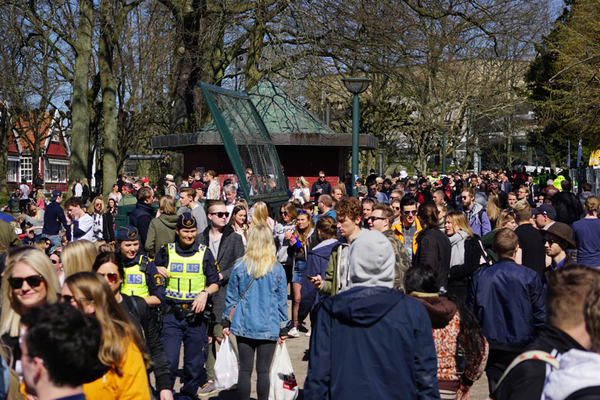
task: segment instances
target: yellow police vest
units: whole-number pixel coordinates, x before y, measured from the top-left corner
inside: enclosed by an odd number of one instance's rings
[[[200,245],[197,253],[190,257],[184,257],[177,254],[174,242],[168,245],[168,254],[169,262],[167,268],[170,277],[166,282],[165,294],[167,298],[179,300],[194,300],[206,286],[206,277],[203,271],[203,260],[207,247],[203,245]]]
[[[145,256],[141,256],[138,263],[131,267],[124,269],[125,275],[121,291],[123,294],[145,298],[150,296],[149,290],[145,278],[145,273],[140,268],[143,262],[147,266],[148,260]]]

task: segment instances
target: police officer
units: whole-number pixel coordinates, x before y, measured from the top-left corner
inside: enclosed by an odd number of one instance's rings
[[[140,245],[141,238],[139,234],[138,229],[130,225],[126,225],[118,229],[116,238],[118,250],[125,269],[125,274],[121,290],[121,293],[131,296],[143,297],[150,307],[155,307],[161,304],[164,299],[164,281],[157,269],[154,262],[150,262]]]
[[[207,325],[203,313],[209,297],[219,290],[219,275],[212,252],[206,247],[195,242],[197,231],[197,222],[190,212],[184,212],[179,216],[176,229],[177,241],[163,246],[157,254],[156,265],[166,268],[168,277],[165,286],[166,305],[163,312],[164,316],[163,322],[162,339],[171,375],[171,383],[174,385],[179,366],[180,349],[182,341],[184,345],[184,373],[182,381],[183,385],[180,391],[180,400],[188,400],[195,399],[200,383],[200,379],[204,372],[204,364],[206,360],[205,350],[208,346]]]

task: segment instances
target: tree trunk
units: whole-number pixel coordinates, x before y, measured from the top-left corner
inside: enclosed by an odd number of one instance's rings
[[[90,112],[88,106],[88,87],[89,66],[92,50],[93,4],[93,0],[80,0],[79,26],[77,36],[77,53],[75,59],[75,65],[73,81],[72,122],[72,130],[70,164],[69,173],[69,191],[73,183],[76,178],[84,179],[88,170],[89,135]]]
[[[118,142],[117,107],[116,100],[116,84],[113,72],[113,48],[112,44],[113,30],[113,23],[110,8],[111,7],[110,0],[102,0],[100,8],[100,17],[101,29],[98,54],[99,69],[102,92],[102,100],[104,123],[104,149],[102,162],[103,178],[103,195],[108,196],[112,189],[112,184],[117,180]]]

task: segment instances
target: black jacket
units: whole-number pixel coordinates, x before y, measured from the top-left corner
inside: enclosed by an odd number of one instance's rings
[[[317,180],[312,186],[310,196],[314,198],[316,202],[320,196],[320,195],[325,194],[331,195],[332,187],[331,189],[331,185],[326,179],[322,184]],[[322,189],[321,193],[316,192],[320,189]]]
[[[446,287],[448,280],[448,272],[450,268],[451,250],[451,245],[447,235],[435,227],[429,227],[424,229],[419,232],[416,240],[418,246],[417,250],[413,256],[413,265],[423,265],[428,264],[434,268],[438,273],[438,281],[437,283],[439,287]]]
[[[554,202],[554,207],[556,211],[556,217],[555,221],[564,223],[570,226],[576,221],[579,220],[584,211],[580,201],[573,193],[563,191],[553,196],[552,198]]]
[[[142,202],[138,201],[135,206],[135,207],[131,212],[129,217],[129,221],[131,225],[137,228],[142,239],[141,243],[142,247],[146,242],[149,226],[151,221],[154,217],[155,213],[152,205]]]
[[[143,338],[145,339],[146,349],[154,365],[152,369],[156,378],[156,388],[158,392],[164,389],[172,389],[170,378],[170,373],[165,354],[162,342],[160,339],[160,331],[157,326],[155,317],[144,299],[136,296],[132,296],[123,295],[123,301],[119,304],[130,317],[138,329]]]
[[[212,297],[214,307],[213,312],[216,318],[216,322],[219,323],[225,309],[225,303],[227,292],[227,287],[234,264],[239,258],[243,257],[245,250],[241,236],[235,232],[231,226],[226,225],[223,230],[223,235],[220,242],[218,254],[215,263],[217,267],[217,272],[221,273],[223,277],[219,291]],[[209,235],[210,225],[200,235],[199,243],[208,247],[210,242]]]
[[[496,390],[493,397],[496,400],[521,400],[540,399],[542,394],[546,377],[546,362],[539,360],[532,359],[523,362],[515,367],[506,377],[501,384]],[[540,350],[552,354],[556,351],[557,353],[562,354],[572,349],[585,350],[576,340],[560,329],[550,325],[546,325],[540,332],[539,336],[529,350]]]

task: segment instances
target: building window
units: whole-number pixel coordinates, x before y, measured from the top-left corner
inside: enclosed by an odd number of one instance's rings
[[[17,161],[10,161],[9,159],[7,167],[7,182],[18,182],[18,176],[19,162]]]
[[[49,183],[66,183],[67,175],[67,165],[54,164],[46,160],[45,177],[45,181]]]
[[[21,179],[25,178],[28,182],[32,182],[32,160],[29,156],[29,158],[21,158],[20,167],[20,175]]]

